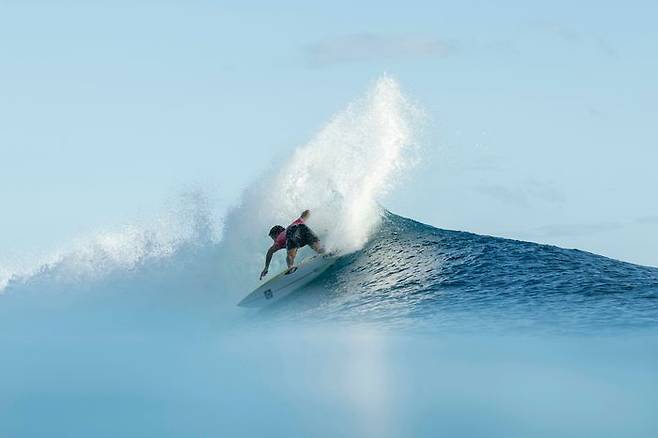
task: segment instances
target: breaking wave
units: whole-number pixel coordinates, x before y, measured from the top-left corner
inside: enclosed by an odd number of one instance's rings
[[[389,213],[378,204],[414,162],[423,115],[401,92],[395,80],[384,76],[365,95],[334,116],[309,143],[298,148],[245,191],[241,200],[222,220],[212,213],[209,203],[200,191],[186,194],[178,211],[144,227],[127,227],[117,232],[100,234],[28,272],[13,273],[5,285],[2,312],[11,296],[44,306],[65,302],[104,307],[109,303],[149,310],[190,309],[197,318],[205,312],[210,318],[248,315],[234,304],[256,285],[269,239],[266,233],[274,223],[287,224],[307,208],[313,211],[309,223],[329,248],[341,250],[342,260],[308,288],[257,315],[288,319],[371,321],[390,327],[498,327],[558,326],[571,329],[658,325],[658,269],[631,265],[580,251],[433,228]],[[271,270],[281,269],[284,257],[278,257]]]
[[[402,93],[397,82],[389,77],[383,77],[374,83],[369,91],[333,117],[325,127],[307,144],[294,149],[287,159],[275,164],[269,172],[245,190],[240,202],[221,220],[213,216],[202,193],[186,194],[181,211],[146,226],[129,226],[114,232],[101,233],[35,267],[7,274],[4,283],[5,291],[57,290],[70,292],[76,290],[110,289],[120,280],[127,289],[129,279],[142,278],[132,286],[135,294],[151,292],[152,284],[160,285],[161,278],[167,278],[165,290],[190,292],[200,282],[216,293],[234,296],[257,282],[257,274],[262,267],[264,250],[268,245],[267,231],[275,223],[288,224],[305,208],[313,211],[309,225],[316,230],[329,248],[349,253],[362,247],[379,224],[382,212],[378,204],[400,178],[401,172],[413,164],[423,114]],[[180,273],[180,277],[170,278],[171,271]],[[146,281],[146,273],[153,277]]]

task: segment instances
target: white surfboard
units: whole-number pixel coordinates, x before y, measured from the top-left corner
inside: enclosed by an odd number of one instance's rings
[[[287,274],[283,272],[274,277],[256,289],[239,302],[237,306],[248,307],[261,307],[277,301],[311,282],[319,276],[337,261],[338,257],[335,253],[330,254],[315,255],[304,260],[298,265],[295,271]]]

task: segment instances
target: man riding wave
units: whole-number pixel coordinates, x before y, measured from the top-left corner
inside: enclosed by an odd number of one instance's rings
[[[325,251],[318,238],[304,222],[310,217],[310,210],[305,210],[298,219],[293,222],[286,228],[280,225],[276,225],[271,228],[268,234],[273,239],[274,243],[267,251],[265,263],[265,267],[260,276],[260,280],[267,275],[269,266],[273,255],[275,252],[285,247],[287,251],[287,255],[286,260],[288,269],[285,274],[294,272],[294,262],[298,249],[308,245],[319,254],[323,254]]]

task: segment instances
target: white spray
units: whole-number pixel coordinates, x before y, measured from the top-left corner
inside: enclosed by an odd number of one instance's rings
[[[317,232],[329,249],[338,249],[345,253],[357,250],[363,246],[380,221],[381,212],[378,204],[413,160],[414,134],[423,115],[402,94],[396,81],[389,77],[383,77],[362,97],[334,116],[329,122],[309,143],[294,150],[287,160],[249,187],[244,193],[240,204],[225,216],[222,240],[218,243],[208,236],[217,232],[211,230],[208,207],[202,202],[190,202],[199,206],[196,213],[186,213],[182,229],[155,226],[151,231],[138,228],[124,234],[101,234],[89,241],[89,245],[61,255],[54,261],[33,271],[31,275],[23,276],[22,280],[49,288],[57,283],[101,281],[110,274],[113,278],[144,274],[148,277],[157,276],[158,269],[146,268],[159,260],[167,260],[170,266],[182,267],[179,274],[168,273],[167,286],[171,289],[190,289],[190,283],[201,282],[211,289],[242,293],[256,283],[263,264],[265,251],[271,242],[267,236],[268,229],[275,224],[287,225],[305,209],[313,210],[309,226]],[[273,272],[282,262],[283,257],[276,257]],[[195,196],[192,201],[203,201],[202,196]],[[168,278],[180,274],[181,278]]]
[[[237,262],[231,269],[234,274],[247,274],[252,278],[262,267],[265,249],[269,243],[267,233],[272,225],[279,224],[286,226],[305,209],[311,209],[312,215],[308,225],[318,233],[328,249],[337,249],[345,253],[361,249],[380,222],[381,212],[378,204],[413,161],[416,131],[423,114],[403,96],[396,81],[386,76],[377,81],[365,96],[348,105],[346,109],[336,114],[324,128],[307,144],[296,149],[285,163],[246,190],[241,205],[228,214],[222,246],[226,251],[225,255]]]

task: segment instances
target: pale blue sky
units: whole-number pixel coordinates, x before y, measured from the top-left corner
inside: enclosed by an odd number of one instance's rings
[[[0,1],[0,200],[0,260],[30,252],[55,249],[79,235],[158,214],[174,194],[194,184],[214,193],[220,210],[238,199],[240,190],[264,170],[273,159],[308,141],[330,116],[359,95],[385,71],[398,79],[404,91],[423,106],[430,117],[421,166],[385,204],[392,211],[441,227],[576,247],[639,263],[658,265],[658,180],[657,85],[658,72],[656,2],[444,2],[403,2],[384,6],[379,2],[235,2],[63,2]]]

